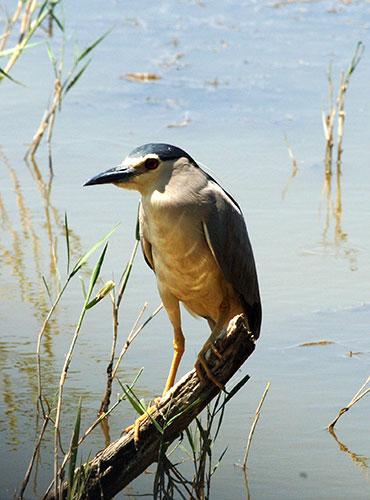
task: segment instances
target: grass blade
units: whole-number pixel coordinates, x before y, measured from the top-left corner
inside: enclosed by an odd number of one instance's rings
[[[200,421],[197,417],[195,420],[201,437],[203,445],[202,448],[204,447],[205,450],[209,457],[211,457],[211,450],[210,445],[212,441],[209,437],[209,434],[202,426]]]
[[[44,276],[42,276],[42,279],[48,295],[49,299],[52,304],[52,301],[53,303],[52,298],[49,287],[48,286],[48,285]]]
[[[248,374],[240,380],[227,395],[224,402],[223,401],[223,405],[227,404],[227,403],[246,383],[250,378],[249,374]],[[217,411],[216,413],[221,410],[222,407],[220,407]]]
[[[146,414],[161,435],[164,432],[162,428],[158,423],[151,415],[149,411],[144,407],[135,394],[132,389],[128,386],[126,386],[126,389],[123,385],[123,389],[127,398],[133,407],[137,412],[137,413],[141,415]]]
[[[81,415],[81,408],[82,402],[80,397],[79,405],[77,411],[77,412],[74,430],[72,437],[70,446],[71,454],[69,468],[69,484],[68,499],[73,498],[71,496],[74,480],[75,471],[77,458],[78,448],[78,444],[80,431]]]
[[[64,33],[65,29],[63,24],[59,19],[54,13],[54,9],[51,9],[49,13],[49,14],[55,22],[61,31]]]
[[[19,50],[19,47],[17,46],[12,48],[1,50],[0,53],[0,57],[6,57],[11,55],[15,52]],[[35,47],[42,44],[44,42],[33,42],[35,43],[30,43],[25,46],[24,49],[24,50]]]
[[[65,235],[66,239],[67,257],[67,275],[69,275],[70,265],[70,248],[69,229],[67,215],[67,213],[65,213]]]
[[[122,388],[125,394],[126,398],[134,409],[139,415],[143,415],[145,413],[145,409],[141,403],[138,399],[134,394],[132,390],[127,386],[122,385]]]
[[[80,270],[82,266],[86,264],[89,258],[107,239],[117,230],[118,224],[101,239],[90,248],[77,262],[71,272],[70,277],[71,278]]]
[[[211,477],[213,475],[219,466],[222,460],[228,449],[228,445],[221,454],[217,462],[214,466],[211,473]]]
[[[78,56],[76,61],[77,63],[83,60],[97,45],[101,43],[112,30],[113,29],[110,29],[97,39],[89,46]]]
[[[2,76],[8,79],[14,83],[18,85],[25,86],[24,84],[16,80],[12,77],[5,71],[1,68],[0,69],[0,75],[4,75]]]
[[[89,286],[85,301],[84,309],[86,310],[95,285],[98,279],[108,246],[108,243],[106,243],[102,252],[95,266],[91,275]]]
[[[91,61],[90,59],[81,69],[76,75],[68,84],[65,88],[64,90],[64,94],[67,94],[71,88],[75,85],[87,68]]]

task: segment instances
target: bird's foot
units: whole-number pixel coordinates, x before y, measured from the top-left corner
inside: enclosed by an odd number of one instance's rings
[[[134,441],[136,445],[139,442],[140,438],[140,427],[146,420],[151,418],[151,414],[158,410],[158,404],[161,399],[161,397],[156,397],[158,398],[155,398],[152,405],[146,409],[145,413],[144,413],[137,418],[133,424],[127,427],[121,432],[126,433],[132,431],[130,430],[134,430]]]
[[[213,352],[219,360],[222,359],[222,355],[214,344],[211,344],[210,347],[211,348]]]
[[[205,359],[204,358],[203,353],[199,353],[194,367],[195,367],[196,372],[200,380],[204,380],[204,376],[202,372],[202,368],[203,369],[208,379],[216,385],[219,389],[223,391],[225,390],[225,386],[219,381],[217,379],[213,374]]]

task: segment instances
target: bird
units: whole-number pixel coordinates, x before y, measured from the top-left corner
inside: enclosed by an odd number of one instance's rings
[[[149,143],[136,148],[118,166],[97,174],[86,182],[85,186],[112,184],[120,188],[138,191],[141,197],[139,211],[139,230],[141,246],[146,263],[154,271],[161,300],[173,329],[173,358],[162,397],[173,387],[180,362],[185,350],[185,339],[181,324],[180,302],[193,315],[207,320],[212,332],[198,354],[195,366],[198,376],[204,380],[208,379],[221,389],[225,388],[214,376],[207,363],[205,355],[211,348],[220,357],[214,342],[233,317],[241,313],[246,317],[250,331],[256,340],[260,333],[262,314],[257,272],[252,248],[241,208],[232,196],[184,150],[176,146],[162,143]]]

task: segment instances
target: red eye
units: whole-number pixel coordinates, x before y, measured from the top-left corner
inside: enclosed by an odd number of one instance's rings
[[[153,170],[157,168],[159,164],[159,163],[158,159],[152,158],[150,158],[145,161],[145,167],[149,170]]]

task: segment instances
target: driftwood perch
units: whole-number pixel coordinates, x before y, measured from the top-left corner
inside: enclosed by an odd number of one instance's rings
[[[89,463],[89,478],[85,487],[84,499],[110,499],[148,468],[152,463],[157,461],[160,446],[162,442],[170,443],[176,439],[188,426],[191,422],[211,401],[218,394],[219,390],[214,384],[206,379],[200,381],[194,369],[184,376],[160,401],[157,405],[157,409],[151,415],[162,428],[175,417],[177,417],[166,427],[163,436],[157,429],[153,422],[149,418],[140,426],[140,441],[135,445],[134,439],[134,432],[132,431],[113,442],[106,448],[98,453]],[[255,340],[247,326],[247,322],[242,314],[232,320],[225,335],[217,341],[217,349],[222,355],[222,359],[218,359],[210,349],[208,363],[217,379],[225,385],[255,349]],[[53,488],[46,497],[48,500],[55,499]],[[62,494],[65,499],[68,487],[64,482]]]

